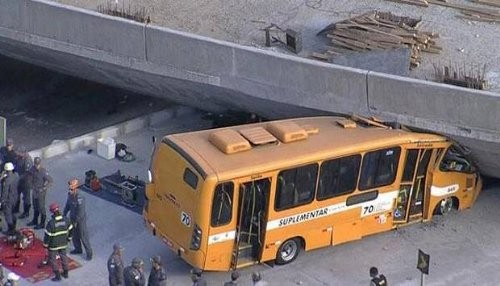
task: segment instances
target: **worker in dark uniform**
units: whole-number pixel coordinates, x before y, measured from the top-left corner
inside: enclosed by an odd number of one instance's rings
[[[66,203],[64,210],[64,217],[69,213],[71,222],[74,226],[73,239],[73,243],[74,249],[69,253],[74,254],[82,254],[82,244],[85,249],[86,255],[86,260],[92,260],[93,253],[88,237],[88,231],[86,221],[85,198],[77,193],[79,183],[77,179],[71,179],[68,183],[69,187],[69,191]]]
[[[14,143],[13,139],[9,138],[6,142],[6,146],[2,146],[0,149],[0,165],[2,171],[4,168],[5,163],[10,162],[14,165],[14,168],[16,168],[17,162],[17,154],[15,150],[14,149]]]
[[[30,169],[33,190],[32,194],[33,202],[34,213],[33,220],[27,226],[35,226],[35,229],[41,229],[45,227],[46,217],[45,200],[48,189],[52,184],[52,179],[45,168],[41,166],[41,158],[37,156],[34,160],[34,166]],[[40,223],[38,223],[38,218],[40,215]]]
[[[142,259],[135,257],[132,261],[131,265],[125,267],[124,272],[124,278],[125,286],[144,286],[146,285],[143,267],[144,264]]]
[[[370,286],[385,286],[389,285],[387,283],[386,277],[382,274],[379,275],[378,269],[375,267],[371,267],[369,272],[372,279],[371,278]]]
[[[238,279],[240,275],[239,276],[239,272],[236,271],[232,271],[231,276],[231,281],[224,283],[224,286],[233,286],[237,285],[237,279]]]
[[[16,171],[19,176],[18,193],[18,199],[14,209],[14,213],[18,213],[20,210],[21,197],[22,197],[23,207],[23,212],[21,216],[19,216],[20,220],[28,217],[31,206],[31,194],[32,182],[30,170],[33,165],[33,160],[27,151],[25,147],[20,147],[19,150],[17,161]]]
[[[167,278],[166,271],[162,264],[160,256],[155,256],[151,258],[152,267],[148,280],[148,286],[166,286],[167,284]]]
[[[207,286],[207,282],[201,277],[202,273],[202,270],[197,268],[193,268],[191,271],[191,279],[193,283],[192,286]]]
[[[122,256],[123,249],[120,244],[117,243],[113,245],[113,252],[110,256],[107,262],[107,266],[109,275],[109,285],[111,286],[124,285],[124,267],[123,263]]]
[[[2,173],[1,184],[1,191],[0,202],[2,206],[5,219],[7,223],[8,228],[5,234],[10,235],[15,234],[16,230],[16,218],[13,213],[13,209],[17,201],[18,195],[17,190],[19,178],[17,174],[14,171],[14,165],[10,162],[6,162],[4,166],[4,172]]]
[[[68,245],[68,242],[71,238],[72,225],[69,220],[61,215],[59,205],[56,203],[52,203],[49,209],[52,214],[52,218],[47,224],[45,231],[44,241],[43,244],[48,249],[49,255],[49,263],[51,266],[55,275],[52,281],[60,281],[61,279],[61,273],[58,266],[57,259],[57,255],[59,255],[61,262],[63,272],[62,273],[62,277],[68,278],[68,258],[66,253]]]

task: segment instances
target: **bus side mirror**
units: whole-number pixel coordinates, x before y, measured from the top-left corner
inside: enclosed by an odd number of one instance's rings
[[[155,144],[156,142],[156,137],[154,136],[152,136],[152,143]]]

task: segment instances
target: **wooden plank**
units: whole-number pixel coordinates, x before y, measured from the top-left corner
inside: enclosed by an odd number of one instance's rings
[[[487,5],[495,7],[500,7],[500,1],[490,0],[473,0],[471,1],[479,4]]]
[[[473,12],[477,12],[494,16],[496,15],[500,15],[500,10],[496,9],[484,8],[477,7],[466,5],[454,3],[440,2],[442,1],[432,0],[427,0],[429,3],[438,5],[452,8],[467,11]]]
[[[313,52],[311,56],[314,58],[325,61],[327,61],[331,58],[329,57],[331,56],[327,55],[321,53]]]
[[[427,1],[421,1],[403,0],[387,0],[385,1],[395,2],[399,3],[406,4],[414,5],[424,7],[428,7],[428,5]]]
[[[496,23],[500,23],[500,19],[484,17],[478,17],[467,15],[456,15],[456,17],[468,20],[476,21],[481,22]]]

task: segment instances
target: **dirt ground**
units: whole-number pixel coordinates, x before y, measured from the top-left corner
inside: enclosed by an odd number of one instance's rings
[[[146,114],[163,109],[174,104],[163,100],[149,97],[83,80],[57,73],[8,58],[0,56],[0,116],[7,118],[7,137],[13,138],[18,146],[23,146],[31,150],[49,145],[52,141],[71,138]]]
[[[450,65],[471,72],[482,71],[486,63],[485,77],[489,82],[491,91],[500,93],[500,23],[475,22],[458,18],[459,10],[430,4],[428,8],[402,4],[381,0],[286,0],[251,1],[243,0],[226,1],[220,0],[142,0],[138,1],[124,0],[116,0],[117,5],[135,11],[144,7],[154,24],[245,45],[266,49],[263,28],[273,23],[283,28],[290,28],[302,33],[304,50],[299,55],[307,57],[314,51],[321,52],[325,50],[327,44],[324,38],[315,35],[329,24],[372,10],[389,11],[401,16],[422,17],[423,23],[420,30],[437,32],[441,36],[437,43],[444,48],[441,54],[424,54],[422,65],[410,73],[411,77],[430,80],[434,78],[434,65]],[[94,10],[100,5],[106,4],[107,0],[53,0],[58,2]],[[488,7],[464,0],[449,0],[448,2],[471,5],[478,7]],[[285,49],[278,47],[270,48],[280,52],[288,53]]]

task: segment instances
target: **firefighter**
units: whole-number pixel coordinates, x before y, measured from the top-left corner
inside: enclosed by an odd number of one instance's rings
[[[41,166],[41,158],[37,156],[34,160],[34,165],[30,170],[32,182],[33,191],[32,193],[34,214],[33,219],[27,226],[35,226],[35,229],[41,229],[45,227],[46,217],[45,201],[48,188],[52,185],[53,180],[45,168]],[[40,223],[38,223],[38,218],[40,215]]]
[[[17,163],[16,158],[17,160],[17,155],[15,150],[14,149],[14,143],[13,139],[9,138],[8,138],[6,142],[6,146],[1,147],[0,150],[0,164],[1,170],[5,169],[4,168],[4,164],[8,162],[11,162],[16,168]]]
[[[206,286],[207,284],[206,280],[205,280],[201,277],[202,273],[202,270],[197,268],[193,268],[191,271],[191,279],[193,283],[192,286]]]
[[[73,178],[68,183],[69,191],[66,203],[64,210],[64,217],[69,213],[71,222],[74,226],[73,239],[73,243],[74,249],[69,253],[74,254],[82,254],[82,244],[85,249],[86,255],[86,260],[92,260],[93,253],[88,237],[88,231],[86,221],[85,198],[77,193],[79,183],[77,179]]]
[[[240,275],[239,276],[239,272],[236,271],[232,271],[231,276],[231,281],[224,283],[224,286],[232,286],[237,285],[237,279],[238,279]]]
[[[167,284],[167,278],[166,271],[162,264],[160,256],[155,256],[151,258],[151,261],[152,266],[148,281],[148,286],[166,286]]]
[[[130,266],[125,267],[124,272],[124,278],[125,286],[146,286],[143,267],[144,264],[142,259],[137,257],[134,257]]]
[[[117,243],[113,245],[113,252],[110,256],[107,262],[107,266],[109,275],[109,285],[111,286],[124,285],[124,267],[122,258],[123,250],[120,244]]]
[[[68,279],[68,260],[67,253],[68,241],[71,240],[71,234],[73,226],[69,220],[61,215],[59,205],[56,203],[52,203],[49,208],[49,209],[52,214],[52,218],[47,224],[45,231],[44,242],[43,241],[44,247],[48,249],[49,257],[49,262],[55,275],[51,280],[54,281],[61,281],[61,276]],[[62,267],[62,275],[59,269],[57,259],[58,254],[60,258]]]
[[[20,147],[18,155],[16,170],[19,176],[18,193],[18,198],[14,209],[14,213],[18,213],[20,210],[21,197],[22,195],[23,209],[23,213],[18,217],[21,219],[28,218],[31,205],[31,193],[32,183],[30,170],[33,165],[33,160],[27,151],[25,147]]]
[[[15,234],[16,230],[16,218],[13,213],[13,209],[17,200],[18,196],[17,189],[19,179],[18,175],[14,172],[14,166],[12,162],[7,162],[4,166],[4,172],[2,176],[1,183],[1,187],[2,191],[1,195],[0,200],[3,210],[4,215],[8,226],[6,233],[7,235],[11,235]]]

